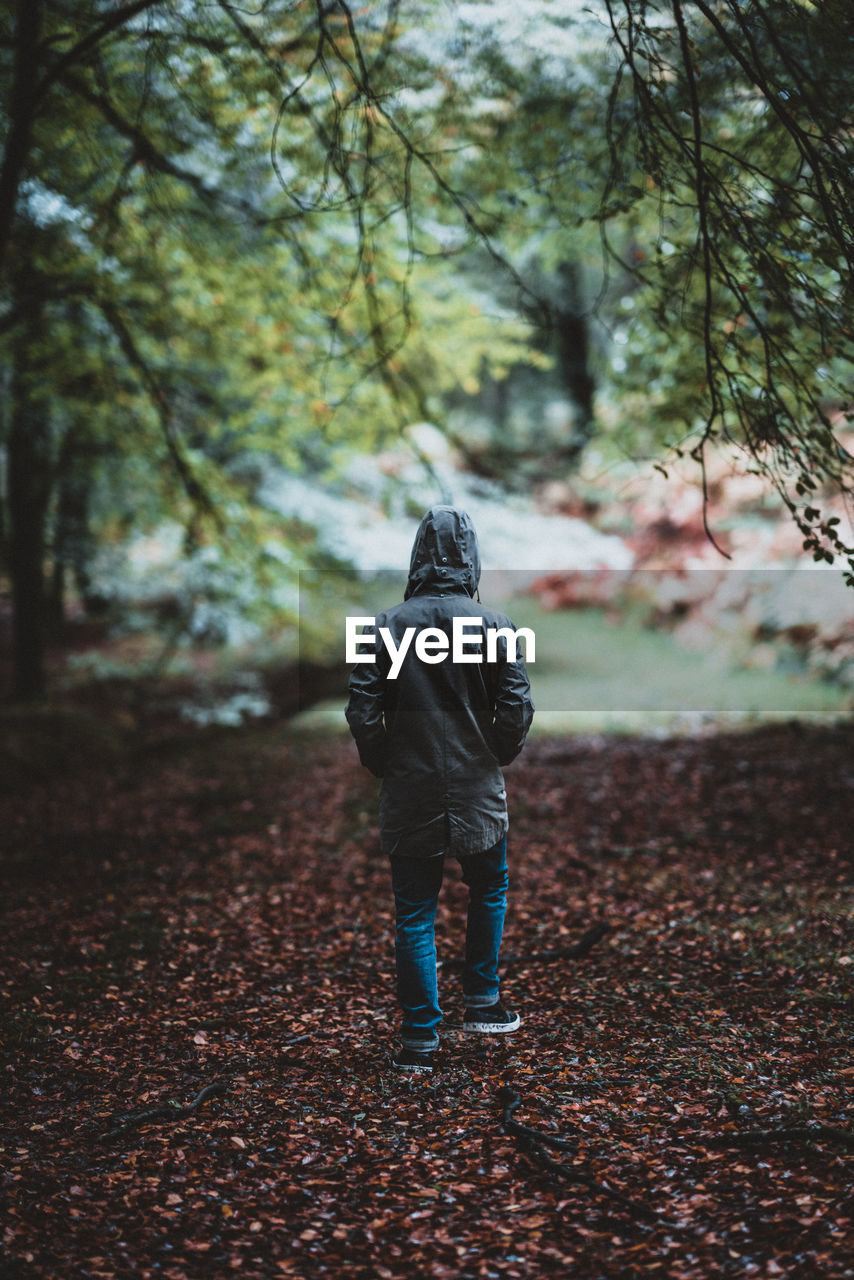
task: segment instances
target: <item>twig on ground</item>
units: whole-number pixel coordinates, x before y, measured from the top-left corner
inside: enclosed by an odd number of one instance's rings
[[[760,1145],[767,1142],[775,1142],[825,1140],[835,1142],[854,1150],[854,1132],[837,1126],[817,1124],[816,1125],[796,1126],[729,1132],[708,1137],[717,1145],[726,1145],[732,1143],[740,1145]]]
[[[514,1135],[561,1150],[577,1153],[577,1144],[573,1143],[566,1139],[522,1125],[511,1117],[521,1104],[521,1097],[506,1085],[499,1092],[499,1101],[504,1107],[502,1122],[505,1131]]]
[[[502,1109],[502,1127],[518,1139],[522,1148],[547,1170],[569,1182],[582,1185],[617,1202],[629,1211],[633,1216],[674,1228],[679,1226],[651,1207],[624,1194],[582,1170],[553,1159],[544,1148],[550,1146],[575,1153],[578,1149],[567,1140],[521,1125],[513,1119],[513,1114],[521,1104],[521,1096],[509,1086],[503,1086],[497,1096]]]
[[[158,1119],[179,1120],[193,1113],[206,1101],[212,1097],[226,1095],[231,1083],[223,1080],[214,1082],[204,1087],[190,1103],[184,1106],[172,1101],[157,1107],[113,1117],[113,1123],[117,1126],[103,1134],[103,1138],[107,1139],[119,1136],[127,1130]]]
[[[579,941],[566,947],[531,953],[509,953],[502,956],[501,961],[503,967],[533,963],[549,962],[564,959],[576,960],[586,957],[596,944],[610,932],[611,926],[602,920],[583,934]],[[445,968],[462,968],[465,964],[465,957],[453,957],[440,963]]]
[[[579,941],[566,947],[533,953],[519,954],[512,953],[502,958],[505,966],[535,962],[547,962],[562,959],[580,959],[586,957],[596,944],[609,933],[611,927],[607,922],[601,921],[584,933]]]

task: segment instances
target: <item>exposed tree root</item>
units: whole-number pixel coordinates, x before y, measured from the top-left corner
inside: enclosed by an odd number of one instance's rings
[[[205,1086],[189,1104],[182,1106],[174,1101],[152,1108],[113,1117],[114,1127],[102,1136],[105,1140],[120,1136],[129,1129],[160,1119],[166,1119],[174,1122],[194,1113],[206,1101],[211,1097],[224,1096],[230,1087],[230,1081],[220,1080]]]
[[[854,1132],[836,1126],[817,1124],[802,1126],[789,1126],[757,1130],[748,1130],[723,1134],[718,1137],[707,1139],[719,1145],[734,1143],[740,1145],[761,1145],[768,1142],[775,1142],[824,1140],[838,1143],[850,1149],[854,1149]]]
[[[506,1132],[517,1138],[521,1148],[547,1170],[566,1181],[584,1186],[615,1201],[636,1217],[675,1229],[679,1226],[645,1203],[636,1200],[611,1187],[587,1172],[552,1158],[545,1148],[550,1147],[574,1153],[578,1148],[568,1140],[522,1125],[513,1119],[513,1114],[521,1104],[521,1097],[509,1086],[505,1086],[499,1091],[498,1100],[503,1110],[502,1125]]]
[[[580,959],[586,957],[596,944],[610,932],[611,927],[606,921],[600,921],[584,933],[577,943],[561,948],[532,953],[518,954],[511,953],[501,959],[504,966],[518,965],[536,962],[549,962],[562,959]]]
[[[501,966],[505,968],[533,963],[550,962],[563,959],[574,960],[584,958],[602,938],[610,932],[611,927],[606,921],[600,921],[585,932],[577,942],[566,947],[530,953],[508,953],[501,956]],[[465,957],[453,957],[440,962],[443,968],[462,968],[465,964]]]

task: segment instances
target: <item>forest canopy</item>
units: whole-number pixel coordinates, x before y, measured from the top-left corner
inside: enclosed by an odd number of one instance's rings
[[[448,429],[448,404],[523,366],[558,378],[575,409],[570,439],[529,442],[546,472],[569,473],[591,439],[608,429],[626,452],[659,458],[690,452],[703,467],[710,449],[729,448],[779,492],[816,558],[852,564],[851,536],[826,500],[850,489],[852,459],[843,444],[852,404],[852,17],[845,4],[617,0],[601,5],[524,0],[481,3],[258,0],[258,4],[21,0],[6,5],[0,64],[6,132],[0,177],[0,346],[3,456],[2,553],[15,613],[16,694],[29,698],[42,690],[44,634],[70,577],[85,599],[94,548],[178,516],[189,555],[212,542],[225,546],[236,573],[262,582],[281,567],[269,550],[273,516],[257,498],[257,478],[271,462],[295,472],[324,469],[343,446],[370,453],[419,420]],[[492,440],[492,468],[512,470],[514,457]],[[615,404],[606,426],[598,405]]]

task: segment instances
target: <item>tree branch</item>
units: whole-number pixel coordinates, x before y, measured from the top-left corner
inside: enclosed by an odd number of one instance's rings
[[[834,201],[828,192],[823,174],[825,166],[809,132],[803,129],[787,108],[782,98],[775,90],[762,68],[752,33],[744,22],[737,5],[733,7],[739,22],[741,32],[753,57],[753,62],[747,57],[741,44],[728,31],[716,12],[703,0],[694,0],[698,8],[714,28],[726,49],[742,68],[748,78],[759,90],[793,140],[810,167],[816,185],[819,202],[833,234],[849,268],[854,270],[854,254],[851,243],[839,221]],[[831,185],[841,207],[846,208],[843,196],[831,178]]]
[[[748,1130],[718,1135],[711,1139],[717,1145],[728,1145],[732,1143],[739,1145],[763,1145],[770,1142],[806,1141],[823,1140],[834,1142],[854,1151],[854,1132],[837,1126],[818,1124],[803,1126],[787,1126],[758,1130]]]
[[[574,960],[586,957],[597,943],[610,932],[611,927],[606,921],[600,921],[584,933],[579,941],[566,947],[531,953],[509,953],[501,958],[504,968],[516,965],[548,962],[566,959]],[[455,957],[441,963],[447,968],[463,968],[466,960],[462,957]]]
[[[466,226],[478,243],[482,244],[489,256],[513,282],[522,296],[529,299],[536,314],[542,314],[543,300],[535,294],[496,246],[492,238],[469,207],[464,197],[441,174],[431,156],[414,142],[400,126],[370,86],[352,11],[346,0],[337,0],[346,19],[348,32],[355,51],[358,65],[354,67],[331,34],[327,34],[328,41],[366,103],[380,116],[408,154],[414,157],[427,172],[436,186],[452,203],[462,217]]]
[[[68,69],[82,60],[105,39],[141,13],[162,4],[164,0],[135,0],[129,4],[116,10],[100,24],[77,42],[48,69],[35,87],[35,98],[39,101],[57,80],[63,77]],[[31,3],[35,8],[35,0],[23,0],[24,7]]]
[[[143,163],[152,169],[176,179],[187,185],[205,202],[211,204],[229,205],[247,215],[254,221],[260,221],[257,210],[248,202],[223,193],[207,185],[201,176],[177,164],[161,151],[139,125],[127,119],[105,95],[94,90],[80,77],[73,73],[66,72],[63,76],[63,81],[71,90],[98,110],[110,126],[118,133],[133,143],[135,163]]]
[[[214,1082],[202,1089],[190,1103],[184,1106],[172,1101],[157,1107],[113,1117],[114,1127],[103,1134],[102,1139],[107,1140],[120,1136],[128,1130],[158,1119],[167,1119],[174,1122],[180,1120],[197,1111],[200,1106],[211,1097],[220,1097],[227,1094],[231,1082],[223,1080]]]
[[[117,306],[109,300],[99,299],[97,304],[112,329],[127,360],[138,376],[159,418],[167,448],[185,492],[197,509],[213,517],[217,524],[221,526],[221,518],[209,496],[193,472],[182,452],[167,404],[165,394],[156,377],[139,350],[131,332]]]
[[[569,1182],[585,1186],[597,1193],[606,1196],[626,1209],[635,1217],[676,1228],[678,1224],[673,1222],[647,1204],[634,1199],[615,1189],[585,1171],[553,1159],[544,1148],[548,1146],[570,1152],[575,1152],[577,1148],[566,1140],[519,1124],[513,1120],[513,1114],[521,1104],[521,1096],[510,1086],[504,1086],[499,1090],[498,1101],[503,1110],[501,1123],[504,1129],[518,1140],[520,1147],[548,1171]]]

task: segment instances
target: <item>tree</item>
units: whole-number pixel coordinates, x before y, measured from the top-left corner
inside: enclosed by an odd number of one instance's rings
[[[76,456],[78,495],[113,468],[128,519],[177,512],[192,547],[228,525],[230,545],[263,545],[263,514],[250,508],[235,462],[249,453],[301,467],[346,440],[370,449],[409,421],[443,417],[443,396],[456,386],[476,385],[485,359],[499,375],[516,359],[536,359],[531,331],[560,330],[557,354],[589,435],[596,426],[592,381],[613,394],[642,391],[650,417],[703,463],[709,447],[731,442],[779,489],[817,558],[854,554],[821,502],[822,487],[850,488],[851,461],[835,437],[851,401],[851,93],[846,70],[852,22],[841,5],[691,0],[608,0],[599,12],[529,0],[459,4],[452,23],[438,0],[350,7],[346,0],[263,0],[252,13],[225,0],[198,9],[184,0],[17,0],[0,64],[8,124],[0,178],[0,288],[9,488],[4,552],[15,602],[18,695],[33,696],[41,689],[46,570],[67,559],[68,492],[60,523],[58,462]],[[616,363],[595,333],[614,329],[618,315],[624,340]],[[473,252],[490,265],[488,287],[461,270]],[[77,534],[94,507],[77,502]]]
[[[113,4],[19,3],[3,67],[10,125],[0,176],[0,248],[4,346],[10,392],[6,434],[9,486],[5,549],[14,603],[16,696],[39,696],[44,681],[45,573],[51,559],[58,588],[67,556],[69,493],[58,468],[73,466],[78,499],[108,469],[121,469],[120,502],[138,520],[168,512],[185,520],[189,547],[227,530],[232,550],[241,544],[248,560],[265,542],[261,518],[245,504],[245,484],[229,467],[252,451],[295,467],[339,439],[361,439],[369,448],[413,416],[428,413],[431,392],[411,368],[436,366],[412,340],[408,365],[398,354],[415,327],[408,282],[414,260],[408,200],[414,184],[393,130],[381,149],[365,81],[369,68],[376,95],[389,57],[395,15],[369,14],[359,35],[346,5],[266,3],[252,16],[224,0],[200,12],[181,0]],[[434,330],[443,330],[456,302],[438,292],[430,301]],[[76,507],[78,547],[91,543],[91,501]],[[452,368],[478,358],[447,344]]]
[[[737,444],[780,492],[818,560],[854,555],[817,497],[823,485],[850,492],[852,460],[835,437],[848,416],[852,390],[851,268],[854,263],[854,218],[851,210],[852,94],[848,69],[854,34],[851,16],[842,5],[810,6],[791,0],[781,4],[675,2],[670,6],[642,6],[629,1],[608,10],[626,84],[616,83],[608,122],[615,151],[614,188],[640,177],[633,213],[656,203],[659,230],[650,253],[630,264],[641,309],[672,339],[681,332],[680,353],[691,343],[701,359],[689,372],[699,429],[691,448],[701,462],[708,445],[723,440]],[[629,149],[618,141],[629,129],[634,141]]]
[[[530,243],[554,270],[562,261],[592,263],[594,228],[601,243],[601,285],[588,293],[587,318],[619,332],[618,358],[600,364],[597,379],[619,398],[632,395],[659,447],[691,452],[703,469],[709,448],[734,446],[780,493],[816,558],[832,562],[840,552],[854,569],[854,546],[842,536],[839,517],[826,514],[822,495],[851,493],[852,459],[837,437],[850,419],[852,400],[852,168],[854,97],[848,72],[854,40],[854,20],[845,5],[689,0],[607,0],[599,14],[610,36],[598,42],[598,73],[581,47],[562,52],[558,38],[532,58],[531,41],[519,40],[521,4],[485,24],[480,6],[463,6],[470,23],[466,65],[502,92],[492,110],[492,134],[472,168],[472,187],[488,192],[487,162],[499,148],[505,157],[493,199],[501,235],[511,255]],[[563,11],[563,23],[590,37],[578,14]]]

